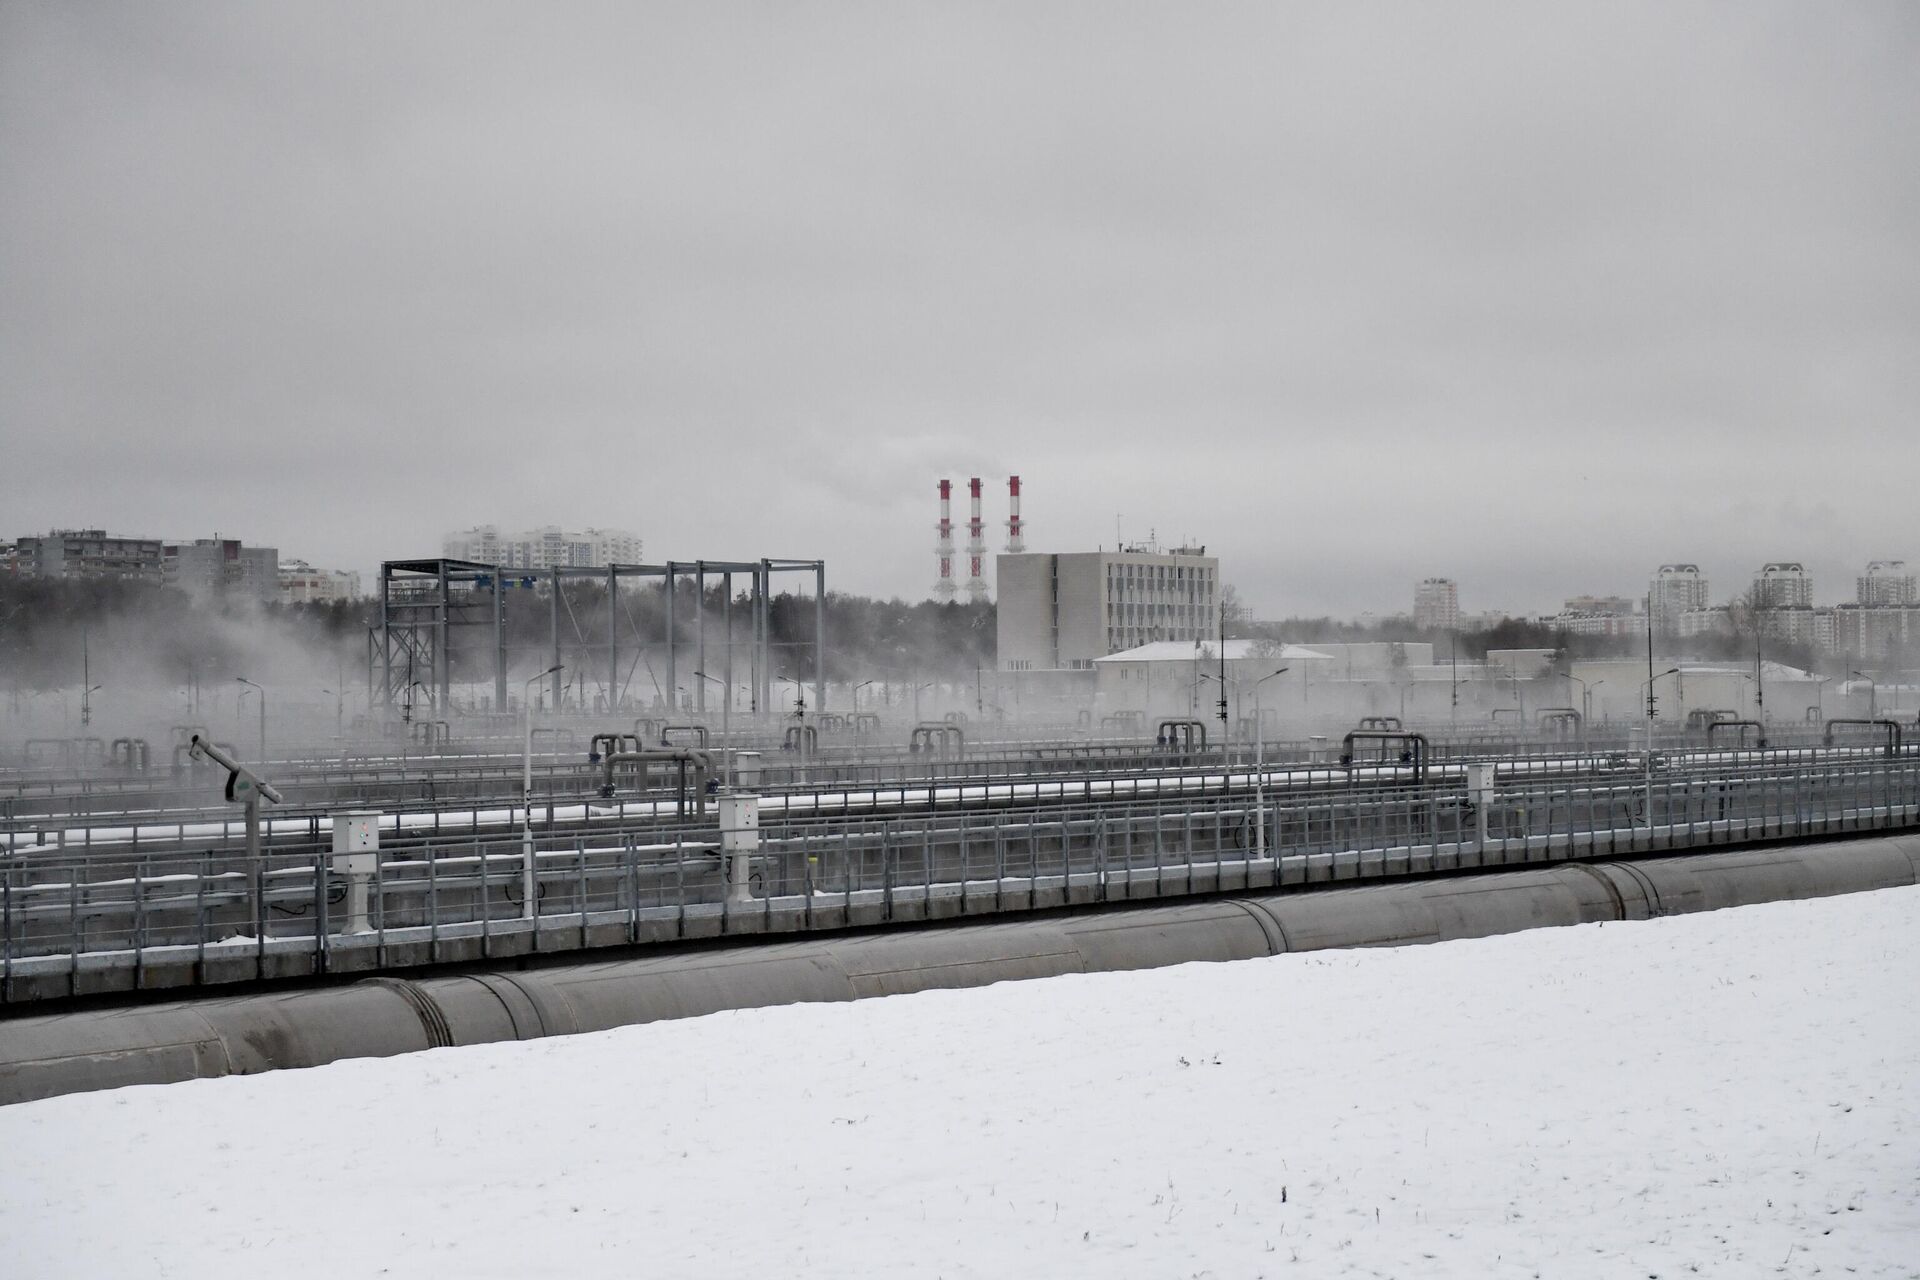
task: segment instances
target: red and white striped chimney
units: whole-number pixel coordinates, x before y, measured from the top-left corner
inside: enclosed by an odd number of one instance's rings
[[[986,552],[982,514],[982,492],[981,481],[978,477],[970,478],[971,512],[967,550],[970,562],[970,570],[966,588],[970,601],[983,601],[988,593],[983,573],[983,563]]]
[[[1022,521],[1020,506],[1021,483],[1019,475],[1009,477],[1009,517],[1007,523],[1008,537],[1006,552],[1018,554],[1025,551],[1024,536],[1024,525]]]
[[[938,539],[936,547],[939,569],[939,573],[934,590],[937,597],[943,601],[951,600],[956,593],[953,571],[953,559],[955,552],[950,506],[951,482],[947,479],[941,479],[938,483],[940,503],[940,518],[936,527]]]

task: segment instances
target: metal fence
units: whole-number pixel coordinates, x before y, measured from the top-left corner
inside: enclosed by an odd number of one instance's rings
[[[9,1001],[87,990],[295,975],[738,933],[772,933],[1059,905],[1478,868],[1909,826],[1920,820],[1920,758],[1819,761],[1510,782],[1478,795],[1449,780],[1419,788],[1392,779],[1301,794],[1225,790],[1168,797],[1072,799],[1017,808],[766,820],[744,884],[731,884],[718,830],[711,823],[656,823],[641,829],[536,834],[529,843],[516,831],[409,836],[356,863],[321,846],[318,831],[250,858],[232,848],[14,855],[0,878],[0,982]]]

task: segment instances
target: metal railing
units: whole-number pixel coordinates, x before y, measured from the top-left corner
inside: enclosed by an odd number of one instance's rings
[[[1012,810],[965,808],[886,816],[765,818],[746,886],[730,886],[713,825],[662,821],[601,831],[536,830],[531,870],[516,830],[398,835],[358,874],[340,863],[315,831],[274,836],[257,859],[231,849],[157,849],[79,855],[55,849],[10,856],[0,877],[0,981],[9,1000],[82,989],[84,975],[117,974],[142,987],[158,969],[187,970],[195,982],[362,968],[737,932],[773,932],[1050,905],[1485,867],[1911,826],[1920,815],[1920,759],[1905,757],[1514,781],[1477,800],[1455,780],[1416,787],[1397,781],[1255,798],[1246,788],[1146,798],[1069,799]]]

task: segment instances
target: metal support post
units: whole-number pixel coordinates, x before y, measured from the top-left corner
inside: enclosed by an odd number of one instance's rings
[[[506,586],[503,568],[496,564],[493,568],[494,597],[492,613],[494,661],[494,709],[496,713],[504,713],[507,709],[507,659],[504,626],[504,601]]]
[[[451,613],[450,588],[446,563],[444,559],[439,562],[437,575],[438,597],[436,615],[436,631],[434,663],[435,667],[436,711],[443,717],[449,714],[452,666],[451,655],[449,650]]]
[[[560,708],[563,688],[561,672],[563,663],[560,624],[562,580],[558,568],[550,569],[551,594],[550,607],[550,636],[552,685],[551,694],[551,707],[557,713]]]
[[[824,561],[815,564],[816,591],[814,659],[815,689],[815,715],[824,714],[826,710],[825,695],[825,609],[824,605],[825,579]]]
[[[677,627],[676,620],[676,562],[668,561],[663,585],[665,590],[666,676],[664,695],[671,710],[677,714],[679,710],[677,695],[676,648]]]
[[[618,650],[617,607],[617,577],[615,568],[610,564],[607,569],[608,653],[607,712],[614,715],[619,711],[620,680]]]
[[[707,669],[705,638],[705,560],[697,560],[695,564],[695,581],[696,585],[695,618],[697,671],[705,673]],[[696,709],[704,715],[706,708],[706,683],[704,679],[698,682],[694,691]]]

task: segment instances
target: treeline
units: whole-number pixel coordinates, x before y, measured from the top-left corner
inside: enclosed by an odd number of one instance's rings
[[[377,600],[264,604],[243,599],[199,601],[172,587],[111,579],[74,581],[0,577],[0,678],[18,689],[75,687],[82,678],[83,654],[95,680],[109,671],[116,682],[172,685],[301,666],[308,671],[363,668],[370,629],[380,621]],[[991,604],[886,601],[829,590],[824,603],[828,679],[958,679],[995,663],[994,609]],[[509,589],[501,602],[504,639],[518,669],[549,654],[556,616],[563,652],[604,643],[612,622],[622,648],[643,664],[666,637],[667,596],[658,583],[623,585],[611,605],[621,616],[613,621],[603,582],[569,582],[557,601],[547,589]],[[770,599],[769,626],[776,674],[812,678],[816,614],[814,597],[781,592]],[[727,597],[717,585],[700,597],[690,579],[680,583],[673,599],[674,623],[685,657],[703,615],[708,645],[716,650],[724,643]],[[492,671],[490,594],[480,593],[465,614],[480,626],[453,628],[455,676],[480,679]],[[743,662],[753,630],[751,598],[740,591],[730,607],[735,651]]]

